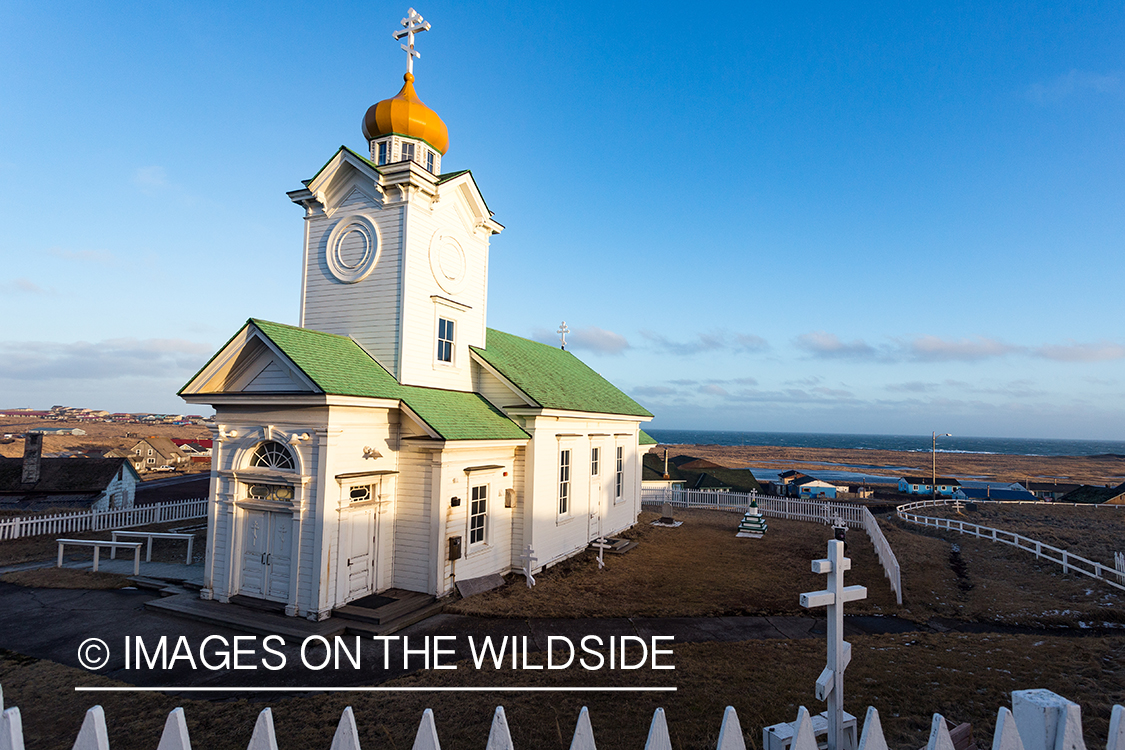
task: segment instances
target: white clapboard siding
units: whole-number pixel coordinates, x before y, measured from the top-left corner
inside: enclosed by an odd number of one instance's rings
[[[243,391],[252,392],[293,392],[308,391],[307,387],[293,380],[286,369],[281,367],[276,361],[270,361],[253,379],[242,388]]]
[[[430,498],[431,470],[429,453],[406,448],[399,453],[400,473],[398,478],[394,534],[394,586],[401,589],[431,593],[430,588]]]

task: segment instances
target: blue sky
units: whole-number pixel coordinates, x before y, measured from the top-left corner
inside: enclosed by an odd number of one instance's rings
[[[446,120],[452,141],[444,169],[470,168],[504,231],[491,245],[489,324],[545,341],[565,318],[572,350],[656,413],[653,427],[1090,438],[1125,439],[1125,335],[1119,289],[1125,270],[1125,12],[1121,3],[802,5],[540,4],[435,2],[417,7],[434,28],[418,37],[417,93]],[[342,144],[363,149],[360,120],[367,106],[398,91],[406,59],[391,35],[407,7],[383,3],[269,4],[42,3],[6,4],[0,32],[0,193],[7,219],[0,237],[0,407],[72,404],[119,410],[184,411],[174,391],[250,316],[297,322],[302,212],[285,198]]]

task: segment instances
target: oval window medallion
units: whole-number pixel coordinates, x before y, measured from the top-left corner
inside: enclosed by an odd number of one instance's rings
[[[453,236],[439,232],[435,233],[431,241],[429,253],[431,270],[434,278],[441,289],[450,294],[454,294],[460,291],[464,286],[467,275],[467,260],[466,255],[459,242]]]
[[[380,252],[377,228],[370,220],[360,214],[342,218],[330,231],[327,242],[325,259],[329,271],[338,280],[345,283],[357,283],[368,275],[377,263]]]

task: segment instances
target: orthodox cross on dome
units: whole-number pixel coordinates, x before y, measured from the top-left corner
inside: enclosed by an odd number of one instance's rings
[[[805,608],[827,606],[827,665],[816,681],[816,698],[827,701],[828,750],[843,750],[843,674],[851,658],[851,645],[843,640],[843,606],[845,602],[866,599],[866,587],[857,585],[843,587],[843,573],[851,568],[851,560],[844,556],[844,542],[833,539],[828,542],[828,559],[812,560],[812,572],[820,574],[828,573],[827,590],[800,594],[800,605]]]
[[[561,349],[565,350],[566,341],[565,339],[565,335],[570,332],[564,320],[557,331],[561,338]]]
[[[396,40],[406,38],[407,42],[401,45],[402,49],[408,53],[407,73],[412,75],[413,63],[414,58],[420,58],[420,54],[414,48],[414,34],[429,30],[432,26],[413,8],[409,8],[407,17],[401,20],[401,25],[405,28],[393,32],[393,36]]]

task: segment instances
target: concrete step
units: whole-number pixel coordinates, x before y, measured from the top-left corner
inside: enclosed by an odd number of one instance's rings
[[[347,634],[360,636],[389,635],[441,612],[447,602],[443,601],[433,601],[427,605],[409,612],[394,619],[380,623],[365,622],[340,618],[339,621],[345,624]]]
[[[155,591],[161,591],[168,587],[168,582],[164,580],[142,576],[131,576],[127,579],[139,589]]]
[[[346,621],[334,618],[319,622],[313,622],[303,618],[292,617],[237,605],[201,600],[195,593],[185,593],[145,602],[145,609],[168,613],[202,622],[258,635],[278,634],[297,643],[311,635],[330,637],[344,634]]]
[[[376,608],[371,608],[352,605],[345,605],[334,610],[332,615],[354,621],[377,625],[387,623],[409,614],[415,610],[425,607],[434,602],[434,596],[417,592],[399,591],[387,592],[383,595],[396,600]]]

